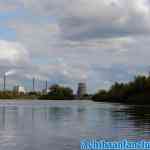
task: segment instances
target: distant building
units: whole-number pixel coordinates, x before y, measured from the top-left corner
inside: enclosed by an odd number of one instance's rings
[[[82,97],[87,94],[87,90],[86,83],[79,83],[78,86],[77,95],[78,97]]]
[[[43,94],[47,94],[51,91],[48,89],[43,89],[42,92]]]
[[[26,92],[25,88],[21,86],[17,85],[15,87],[14,85],[13,92],[17,93],[21,93],[25,94]]]
[[[42,90],[43,94],[46,94],[50,92],[50,89],[48,87],[48,81],[46,79],[45,85],[45,89]]]

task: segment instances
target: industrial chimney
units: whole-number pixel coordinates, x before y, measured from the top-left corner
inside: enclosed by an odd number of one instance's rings
[[[35,79],[34,77],[32,83],[33,81],[32,85],[33,83],[33,88],[32,86],[33,90],[32,88],[33,92],[35,92]]]
[[[3,85],[3,90],[6,91],[6,74],[4,74],[4,78]]]
[[[46,86],[45,84],[46,87],[45,88],[47,93],[48,87],[48,81],[46,79]]]

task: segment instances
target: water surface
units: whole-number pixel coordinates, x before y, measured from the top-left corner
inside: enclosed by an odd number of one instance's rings
[[[102,103],[98,103],[87,101],[0,101],[0,150],[79,150],[79,144],[81,139],[86,138],[93,138],[113,140],[118,140],[126,138],[130,140],[150,139],[150,106],[144,106],[141,107],[137,106],[127,106],[119,104]]]

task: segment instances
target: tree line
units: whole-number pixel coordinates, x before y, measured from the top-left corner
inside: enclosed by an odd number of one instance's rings
[[[25,93],[23,93],[11,91],[5,90],[7,91],[0,91],[0,99],[28,99],[30,100],[35,99],[52,100],[67,100],[71,99],[70,100],[74,99],[75,95],[74,97],[73,91],[70,87],[66,87],[55,84],[56,85],[52,85],[49,89],[49,92],[45,91],[46,92],[40,92],[32,91]]]
[[[147,76],[136,76],[133,81],[126,83],[119,83],[117,82],[111,86],[109,90],[101,90],[97,92],[97,93],[93,95],[92,99],[95,101],[99,101],[116,102],[126,103],[139,104],[150,104],[150,76],[146,77]]]
[[[137,104],[150,104],[150,76],[136,76],[133,81],[131,81],[127,83],[119,83],[117,82],[112,85],[108,90],[100,90],[96,93],[92,95],[88,95],[88,94],[82,97],[81,99],[91,99],[94,101],[102,102],[100,101],[109,102],[113,102]],[[75,94],[74,96],[73,90],[69,87],[61,86],[57,84],[55,84],[51,86],[50,85],[49,92],[30,92],[23,94],[25,93],[15,93],[12,91],[0,91],[0,99],[31,99],[50,100],[71,100],[78,99],[78,98]]]
[[[52,85],[49,89],[49,92],[46,94],[41,95],[39,98],[40,99],[48,99],[52,100],[50,99],[55,100],[70,100],[74,99],[74,96],[73,91],[70,87],[66,87],[55,84],[56,85]]]

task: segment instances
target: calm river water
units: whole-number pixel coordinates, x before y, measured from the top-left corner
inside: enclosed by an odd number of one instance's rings
[[[150,140],[150,106],[144,106],[140,107],[136,106],[127,106],[118,104],[102,103],[98,103],[87,101],[18,101],[0,101],[0,150],[80,150],[80,140],[84,138],[92,138],[114,140],[126,139],[133,140],[143,139]]]

